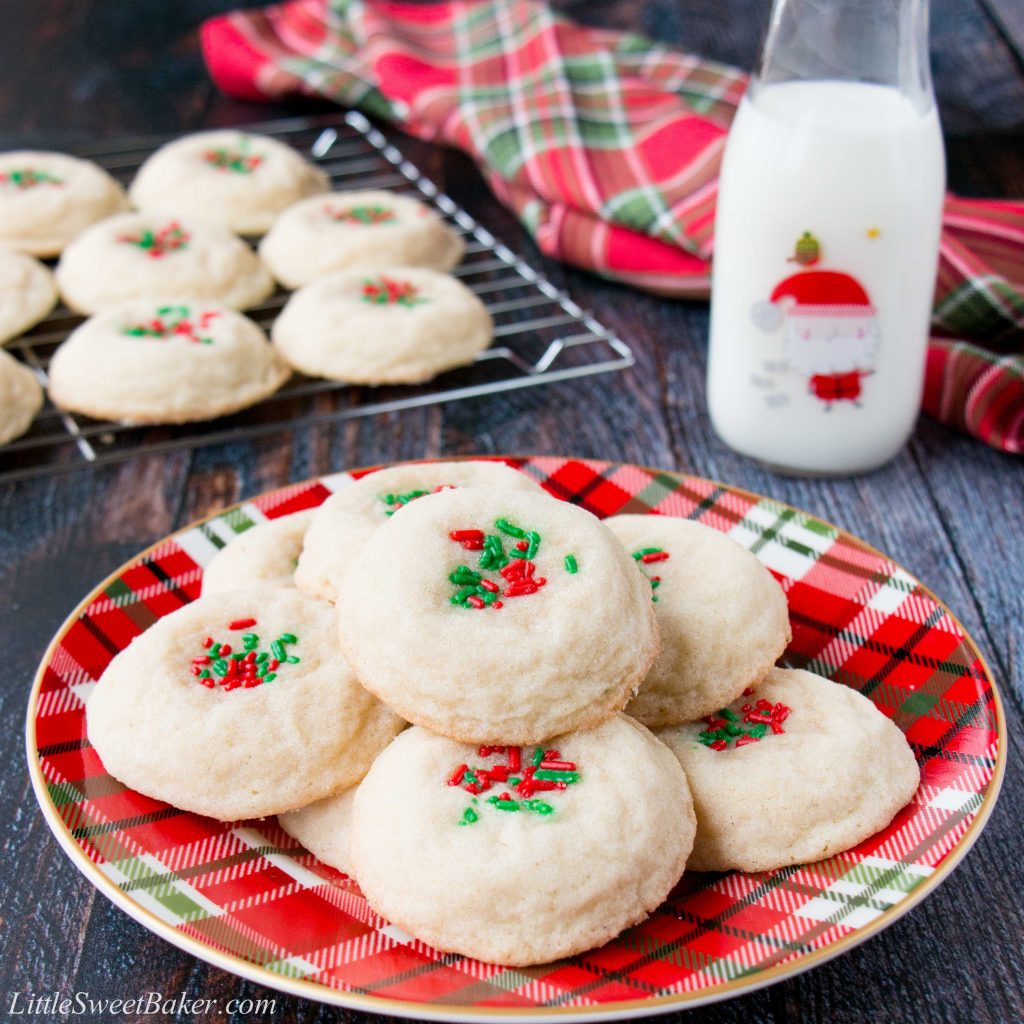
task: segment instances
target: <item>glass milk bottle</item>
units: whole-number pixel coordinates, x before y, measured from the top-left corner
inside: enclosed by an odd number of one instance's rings
[[[945,174],[944,154],[928,65],[926,0],[775,0],[760,65],[737,112],[723,159],[715,231],[707,402],[715,431],[734,449],[784,471],[808,474],[844,474],[868,471],[892,458],[909,438],[920,406],[932,298],[935,285]]]

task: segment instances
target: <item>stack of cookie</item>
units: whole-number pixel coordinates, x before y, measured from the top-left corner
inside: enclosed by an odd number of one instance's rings
[[[430,207],[409,197],[380,191],[329,193],[328,177],[289,146],[267,137],[230,130],[193,134],[162,147],[142,165],[128,192],[97,165],[58,153],[12,152],[0,156],[0,343],[22,334],[53,310],[59,294],[70,309],[89,317],[58,349],[49,371],[50,398],[61,409],[130,424],[177,423],[209,419],[240,410],[270,396],[295,370],[353,384],[420,383],[447,369],[468,363],[492,341],[493,323],[480,300],[448,273],[464,255],[464,242]],[[26,367],[0,352],[0,444],[24,432],[42,403],[41,387]],[[297,291],[273,325],[273,347],[261,329],[240,312],[260,306],[275,289],[275,282]],[[61,256],[54,276],[35,256]],[[257,252],[240,237],[265,235]]]
[[[623,515],[604,521],[546,494],[526,476],[498,462],[408,464],[369,474],[329,498],[319,509],[252,528],[207,567],[202,598],[161,620],[112,661],[87,708],[89,736],[110,772],[140,791],[221,819],[278,813],[283,827],[326,863],[352,875],[378,913],[440,949],[510,966],[544,962],[601,944],[647,915],[666,898],[684,870],[761,870],[820,858],[850,847],[884,826],[917,789],[918,768],[902,734],[864,696],[809,673],[774,668],[790,637],[784,593],[755,557],[716,531],[672,517]]]

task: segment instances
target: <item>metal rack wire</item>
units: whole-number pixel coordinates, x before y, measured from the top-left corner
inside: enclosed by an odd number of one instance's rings
[[[358,388],[296,374],[279,392],[246,411],[219,420],[176,427],[143,427],[96,421],[63,412],[46,403],[28,434],[0,449],[0,480],[12,480],[107,464],[144,454],[244,439],[283,430],[462,399],[622,369],[635,362],[630,348],[493,236],[432,183],[360,113],[285,120],[250,126],[250,130],[274,136],[304,152],[328,173],[335,189],[382,188],[421,196],[466,238],[466,257],[454,273],[483,300],[495,321],[494,343],[470,366],[446,373],[426,385],[412,387]],[[31,332],[6,346],[30,367],[45,387],[48,358],[82,319],[61,306]],[[141,163],[166,138],[146,138],[76,150],[127,183]],[[267,329],[289,294],[281,291],[247,314]]]

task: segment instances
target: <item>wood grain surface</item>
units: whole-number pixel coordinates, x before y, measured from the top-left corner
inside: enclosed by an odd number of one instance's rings
[[[1010,763],[1000,803],[974,849],[945,885],[879,937],[808,974],[732,1002],[686,1013],[687,1022],[891,1022],[1007,1024],[1024,1020],[1024,988],[1021,831],[1024,802],[1020,752],[1024,678],[1024,464],[923,419],[907,449],[892,464],[870,475],[843,481],[777,477],[727,449],[712,433],[703,400],[708,309],[702,304],[656,300],[543,260],[485,188],[468,158],[399,137],[409,155],[499,237],[523,253],[635,348],[638,365],[623,373],[161,456],[56,478],[0,485],[0,631],[8,654],[0,685],[0,1020],[8,1020],[12,994],[86,991],[96,997],[126,997],[151,990],[226,1001],[233,996],[275,999],[274,1022],[365,1021],[369,1015],[331,1009],[239,980],[165,944],[108,903],[75,871],[46,828],[28,783],[23,740],[24,708],[37,661],[63,618],[93,585],[135,552],[192,519],[267,489],[336,469],[414,457],[499,452],[547,453],[639,462],[709,476],[795,504],[858,534],[909,568],[944,600],[980,644],[1003,690],[1010,727]],[[124,134],[182,131],[326,109],[313,103],[268,108],[234,102],[217,94],[203,72],[194,31],[201,18],[233,4],[207,0],[37,2],[7,6],[0,41],[0,146],[65,145]],[[1024,33],[1018,0],[934,0],[932,23],[933,68],[947,137],[950,187],[966,195],[1024,196]],[[588,0],[557,5],[586,22],[635,30],[747,68],[753,62],[767,12],[765,0]],[[104,1021],[111,1018],[54,1016],[34,1019]]]

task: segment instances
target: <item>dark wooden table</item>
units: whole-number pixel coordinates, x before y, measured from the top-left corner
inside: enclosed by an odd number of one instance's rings
[[[828,482],[777,477],[725,448],[711,431],[704,403],[707,314],[705,305],[656,300],[544,261],[488,193],[469,160],[402,139],[410,155],[498,236],[519,249],[634,347],[639,364],[625,373],[272,436],[256,441],[148,457],[106,469],[0,486],[0,621],[7,661],[0,684],[0,886],[0,1019],[9,1019],[11,995],[84,991],[111,998],[152,990],[221,1000],[237,995],[276,999],[275,1021],[367,1020],[365,1015],[328,1008],[236,979],[162,942],[107,902],[73,868],[48,832],[30,789],[25,764],[22,718],[34,669],[50,637],[81,596],[128,556],[191,520],[272,487],[340,468],[413,457],[498,452],[557,453],[644,463],[712,477],[791,502],[857,533],[904,564],[947,602],[980,644],[1002,687],[1010,728],[1010,763],[1000,803],[975,848],[942,888],[883,934],[831,963],[765,991],[689,1014],[691,1021],[954,1022],[1024,1021],[1022,817],[1024,802],[1020,749],[1024,679],[1024,464],[923,419],[907,449],[891,465],[866,477]],[[67,145],[123,134],[191,131],[324,107],[255,107],[217,95],[203,72],[193,31],[200,18],[228,5],[221,0],[165,0],[161,3],[38,0],[6,8],[0,43],[0,146]],[[972,195],[1024,196],[1024,11],[1018,0],[934,0],[932,58],[947,138],[950,188]],[[751,67],[768,0],[660,0],[654,3],[589,1],[558,5],[592,23],[640,30],[712,57]]]

